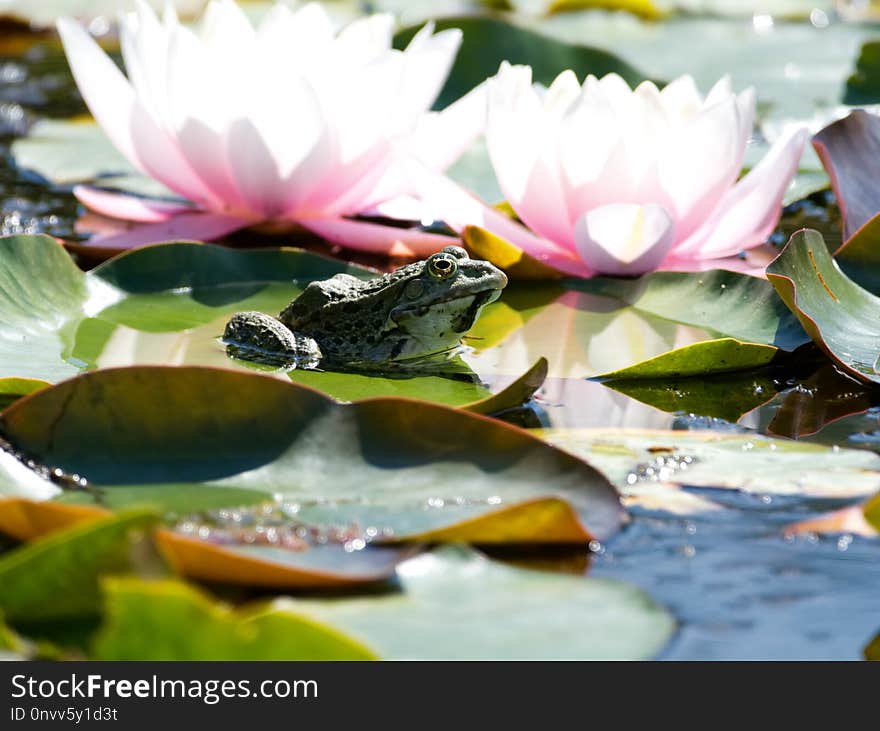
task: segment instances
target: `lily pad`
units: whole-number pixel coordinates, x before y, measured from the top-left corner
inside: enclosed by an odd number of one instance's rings
[[[353,598],[277,600],[274,605],[329,623],[362,640],[387,659],[547,659],[613,660],[654,658],[675,632],[675,619],[638,589],[613,579],[581,577],[515,568],[499,564],[463,547],[446,547],[408,561],[398,568],[401,593]]]
[[[193,587],[174,581],[147,581],[127,577],[106,579],[101,583],[104,597],[103,625],[93,644],[92,658],[102,660],[204,661],[337,660],[369,660],[377,657],[369,648],[326,625],[282,609],[237,611],[217,602]]]
[[[871,495],[880,488],[880,456],[861,450],[840,449],[809,443],[731,432],[607,429],[542,430],[541,434],[550,443],[579,455],[596,466],[626,494],[652,488],[661,492],[668,486],[742,490],[751,493],[771,495],[794,495],[838,499]]]
[[[859,105],[872,104],[880,102],[880,41],[873,40],[866,43],[861,47],[853,74],[847,79],[844,97],[844,103],[852,105]]]
[[[372,271],[294,249],[236,250],[193,243],[161,244],[124,254],[84,274],[54,240],[44,236],[0,237],[0,393],[6,393],[8,400],[85,370],[144,363],[210,365],[250,371],[261,367],[230,358],[218,339],[231,312],[253,310],[278,313],[308,282],[342,272],[361,277],[372,276]],[[292,371],[289,377],[344,400],[385,395],[416,397],[484,411],[491,396],[499,396],[501,406],[519,398],[528,398],[523,379],[514,384],[500,380],[492,391],[462,365],[464,373],[399,377],[300,371]],[[534,380],[534,371],[516,376]]]
[[[880,299],[857,285],[843,274],[830,255],[821,234],[810,229],[795,234],[780,255],[767,269],[767,275],[784,302],[800,320],[804,328],[842,369],[861,380],[880,384]]]
[[[9,621],[46,621],[95,613],[100,605],[99,574],[128,572],[136,565],[134,552],[143,533],[156,523],[157,516],[150,512],[135,511],[123,513],[59,532],[3,555],[0,559],[0,579],[3,589],[0,599],[0,609]]]
[[[813,144],[829,175],[843,218],[844,240],[849,239],[880,212],[880,197],[872,171],[874,161],[880,160],[880,117],[862,110],[855,110],[848,116],[822,129],[813,139]]]
[[[701,342],[679,348],[622,369],[603,374],[596,377],[607,379],[643,379],[697,377],[766,367],[778,356],[779,350],[772,346],[739,341],[733,338],[722,338],[714,340]]]
[[[436,22],[437,29],[458,28],[463,31],[463,41],[450,75],[435,105],[437,109],[442,109],[496,73],[502,61],[532,66],[535,81],[549,85],[558,74],[567,69],[572,69],[582,78],[591,73],[600,77],[613,71],[635,85],[645,76],[611,53],[586,46],[557,40],[494,16],[462,16],[441,19]],[[400,30],[394,37],[394,47],[401,48],[406,46],[421,26],[417,25]]]
[[[755,344],[772,345],[781,350],[791,351],[810,340],[796,319],[778,299],[772,286],[762,279],[724,270],[711,270],[701,273],[656,272],[635,280],[598,278],[577,283],[578,289],[616,298],[641,311],[677,322],[703,328],[720,336]]]
[[[444,541],[568,543],[607,538],[615,532],[623,519],[616,490],[593,468],[518,429],[479,416],[430,404],[400,399],[373,399],[345,406],[314,391],[274,378],[220,369],[136,367],[87,374],[28,396],[3,411],[4,430],[12,443],[40,461],[88,477],[94,502],[117,487],[179,484],[180,492],[214,488],[251,489],[270,494],[289,522],[328,529],[346,525],[366,542],[375,537],[396,542],[432,540]],[[307,567],[315,552],[246,545],[219,547],[243,555],[266,555]],[[225,526],[214,525],[208,536],[216,539]],[[145,502],[144,492],[132,500]]]
[[[749,372],[720,374],[709,377],[694,377],[622,378],[603,381],[604,386],[662,411],[675,414],[690,414],[719,419],[733,423],[738,422],[742,417],[772,400],[776,396],[778,385],[767,371],[753,371]]]
[[[827,362],[810,375],[798,379],[797,384],[784,395],[766,429],[771,434],[795,439],[815,435],[830,424],[850,416],[864,413],[876,403],[877,394],[870,387],[840,372],[835,366]]]

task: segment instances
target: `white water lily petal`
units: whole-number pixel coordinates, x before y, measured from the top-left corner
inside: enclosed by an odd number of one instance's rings
[[[256,28],[234,0],[210,0],[196,32],[179,24],[172,7],[160,19],[144,0],[135,0],[136,11],[122,16],[120,38],[128,80],[81,26],[62,19],[59,29],[82,94],[115,145],[133,164],[202,210],[220,216],[197,221],[217,223],[230,218],[241,221],[338,219],[412,192],[400,161],[416,155],[436,171],[448,167],[484,127],[486,112],[484,88],[440,113],[429,111],[444,84],[462,39],[456,28],[436,33],[432,23],[420,30],[404,52],[392,47],[394,20],[390,14],[374,15],[355,21],[338,32],[320,2],[294,10],[280,2],[266,12]],[[159,223],[171,209],[88,193],[83,198],[105,211]],[[154,225],[144,235],[166,230]]]
[[[780,177],[774,184],[760,172],[753,177],[763,182],[737,183],[754,120],[755,94],[751,88],[735,95],[728,77],[718,81],[703,99],[690,76],[682,76],[662,90],[648,80],[631,89],[625,80],[614,73],[599,79],[588,76],[577,94],[572,73],[564,73],[546,90],[531,82],[531,69],[504,64],[488,83],[487,146],[499,185],[519,218],[535,232],[561,250],[581,253],[588,270],[631,275],[674,262],[678,268],[695,261],[727,255],[759,242],[778,217],[781,194],[794,172],[792,164],[768,163]],[[725,212],[732,206],[749,214],[735,225]],[[752,187],[768,190],[769,202],[759,208]],[[718,234],[710,233],[715,225],[722,227]]]
[[[438,113],[432,112],[422,115],[413,133],[406,144],[411,154],[433,169],[443,171],[453,164],[485,129],[488,95],[485,81]]]
[[[395,129],[398,134],[412,133],[422,116],[426,114],[436,100],[448,76],[461,44],[462,34],[459,29],[447,29],[415,45],[415,37],[404,52],[405,59],[400,94],[393,113],[399,118]]]
[[[131,119],[135,104],[135,93],[130,83],[114,63],[79,24],[67,18],[60,18],[56,24],[74,77],[82,95],[92,114],[116,147],[131,163],[140,169],[144,169],[136,152],[131,129]]]
[[[674,221],[667,211],[659,205],[612,204],[595,209],[583,215],[575,225],[575,241],[578,252],[587,267],[599,273],[617,275],[640,275],[657,268],[667,256],[674,240]]]
[[[668,119],[673,123],[679,123],[687,121],[697,115],[703,106],[703,101],[692,76],[684,75],[672,81],[661,90],[660,95]]]
[[[757,166],[753,169],[729,191],[705,224],[680,246],[673,250],[673,256],[678,259],[685,255],[698,259],[706,259],[733,255],[741,251],[764,243],[772,232],[779,220],[783,195],[797,169],[809,131],[805,129],[798,129],[777,141]]]

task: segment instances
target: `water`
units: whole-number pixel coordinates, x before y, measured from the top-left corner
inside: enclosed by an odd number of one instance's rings
[[[712,496],[724,509],[685,518],[635,508],[631,525],[590,557],[590,573],[624,579],[642,587],[676,614],[682,628],[662,657],[670,659],[856,659],[880,627],[880,541],[848,536],[785,538],[783,526],[837,508],[839,504],[807,498],[772,498],[731,492]],[[512,287],[484,318],[495,317],[493,328],[478,325],[463,359],[494,389],[518,376],[541,355],[550,358],[551,374],[530,408],[513,418],[528,425],[562,427],[621,427],[755,431],[880,452],[880,397],[822,364],[807,365],[796,373],[774,373],[759,382],[706,381],[703,392],[689,400],[684,385],[677,395],[688,408],[665,411],[588,379],[593,376],[704,338],[707,333],[642,314],[600,297],[539,287]],[[68,190],[55,188],[13,165],[8,144],[41,116],[67,117],[83,110],[57,48],[9,33],[0,44],[0,233],[44,233],[76,239],[75,222],[81,211]],[[81,330],[67,357],[72,368],[164,362],[228,365],[217,337],[231,305],[197,302],[199,293],[179,292],[135,297]],[[171,313],[192,312],[196,305],[210,308],[195,327],[185,319],[161,332],[147,332],[126,321],[126,310],[135,314],[146,301]],[[806,220],[827,219],[827,207],[810,205],[790,209],[779,238]],[[264,310],[279,309],[296,290],[272,284],[253,295]],[[713,396],[722,393],[734,412],[713,413]],[[503,338],[506,317],[511,331]]]

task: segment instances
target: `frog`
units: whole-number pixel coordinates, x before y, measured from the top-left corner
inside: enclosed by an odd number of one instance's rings
[[[484,307],[498,299],[508,280],[505,273],[488,261],[470,258],[466,250],[459,246],[448,246],[423,261],[408,264],[388,273],[365,279],[341,272],[328,279],[312,282],[275,317],[259,312],[236,312],[227,323],[222,339],[230,356],[284,369],[369,370],[405,367],[447,357],[459,348],[463,335],[472,328]]]

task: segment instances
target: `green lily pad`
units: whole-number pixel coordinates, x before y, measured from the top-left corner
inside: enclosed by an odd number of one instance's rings
[[[362,644],[326,625],[286,610],[237,611],[217,602],[193,587],[174,581],[148,581],[126,577],[105,579],[102,583],[104,599],[104,621],[93,645],[92,658],[102,660],[174,661],[364,660],[376,659],[375,654]]]
[[[374,536],[397,542],[429,540],[441,541],[570,543],[611,536],[623,519],[616,490],[590,466],[513,427],[458,410],[404,399],[374,399],[346,405],[284,380],[222,369],[198,368],[131,367],[89,373],[21,399],[3,412],[5,434],[14,445],[44,463],[88,477],[97,505],[101,494],[120,487],[179,484],[180,492],[222,487],[255,490],[273,495],[285,521],[329,530],[341,526],[368,540]],[[317,551],[286,551],[271,546],[233,545],[228,550],[264,555],[306,566]],[[209,540],[241,525],[219,518],[210,527]]]
[[[733,338],[723,338],[696,343],[676,349],[625,368],[600,375],[598,378],[613,379],[645,379],[695,377],[761,368],[767,366],[777,357],[779,350],[772,346],[740,341]]]
[[[791,351],[810,340],[796,319],[778,298],[772,286],[764,280],[746,275],[722,270],[712,270],[700,273],[656,272],[634,280],[598,278],[581,282],[575,285],[578,289],[616,298],[640,311],[656,315],[669,320],[702,328],[722,338],[730,338],[758,345],[772,345],[781,350]]]
[[[157,516],[149,511],[130,511],[54,534],[48,537],[7,553],[0,557],[0,580],[4,589],[0,596],[0,609],[9,621],[35,622],[60,619],[95,613],[100,606],[99,575],[126,572],[136,565],[135,553],[141,533],[156,524]]]
[[[495,75],[502,61],[533,66],[534,80],[548,85],[562,70],[573,69],[581,79],[590,73],[601,76],[615,71],[633,85],[642,80],[645,76],[609,52],[557,40],[494,16],[463,16],[441,19],[436,22],[437,29],[458,28],[463,31],[463,41],[450,75],[435,105],[440,110],[483,82],[486,78]],[[394,45],[398,48],[405,47],[421,26],[417,25],[400,30],[394,37]]]
[[[873,40],[866,43],[862,46],[858,56],[853,74],[847,79],[843,102],[855,106],[880,103],[880,41]]]
[[[541,435],[551,443],[581,456],[596,466],[626,494],[641,494],[648,490],[661,497],[671,494],[667,486],[731,489],[766,495],[795,495],[839,499],[864,496],[876,493],[880,456],[861,450],[843,449],[752,434],[705,431],[680,431],[604,429],[541,430]]]
[[[262,367],[229,358],[218,339],[232,311],[259,310],[270,313],[280,311],[309,282],[343,272],[366,278],[372,271],[294,249],[236,250],[190,243],[162,244],[126,253],[84,274],[54,240],[44,236],[0,237],[0,389],[8,402],[49,382],[55,382],[87,370],[144,363],[209,365],[251,371]],[[502,404],[527,396],[521,382],[509,385],[502,379],[490,390],[462,365],[463,373],[400,377],[321,372],[292,371],[289,377],[345,401],[385,395],[417,397],[453,405],[485,409],[488,397],[497,396]]]
[[[772,400],[776,395],[778,387],[771,375],[763,370],[741,373],[729,373],[706,377],[694,377],[626,378],[605,380],[603,384],[613,390],[667,413],[692,414],[720,419],[733,423],[738,422],[742,417]]]
[[[351,598],[277,600],[273,606],[308,615],[362,639],[382,656],[391,659],[605,659],[648,659],[657,655],[675,631],[675,619],[638,589],[613,579],[587,578],[515,568],[501,564],[461,547],[446,547],[403,563],[398,570],[401,593]]]
[[[781,253],[767,269],[767,275],[784,302],[800,320],[804,328],[840,367],[860,380],[880,383],[880,299],[860,287],[845,276],[836,265],[819,233],[810,229],[795,234]]]

